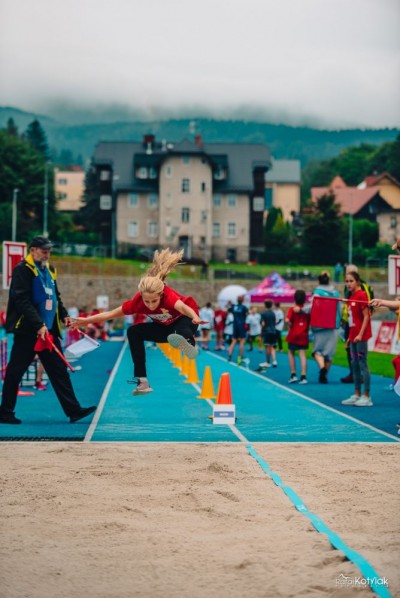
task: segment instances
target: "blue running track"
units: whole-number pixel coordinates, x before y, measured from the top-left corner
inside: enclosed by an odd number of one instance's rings
[[[133,385],[128,383],[133,371],[129,348],[121,342],[105,342],[99,349],[84,356],[80,361],[82,369],[72,375],[76,393],[83,406],[98,404],[98,409],[92,420],[88,418],[71,425],[66,419],[51,388],[44,392],[35,392],[33,396],[19,396],[16,413],[24,422],[20,425],[0,425],[0,440],[66,440],[106,442],[302,442],[399,442],[395,423],[400,420],[399,412],[400,398],[385,389],[392,381],[375,375],[372,382],[373,407],[367,408],[346,407],[340,404],[352,392],[352,385],[340,384],[340,377],[346,374],[344,368],[332,367],[329,385],[319,385],[316,364],[309,362],[308,385],[289,385],[287,355],[278,354],[278,367],[268,369],[265,375],[254,371],[264,355],[254,351],[246,368],[226,361],[226,354],[202,351],[196,362],[199,384],[187,383],[185,378],[160,349],[147,348],[148,376],[154,392],[143,396],[132,396]],[[236,406],[237,421],[235,426],[212,425],[212,402],[199,398],[204,369],[210,365],[215,392],[222,372],[229,372],[233,399]]]

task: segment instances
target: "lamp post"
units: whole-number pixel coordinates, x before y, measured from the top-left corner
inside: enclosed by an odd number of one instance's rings
[[[348,247],[348,264],[352,264],[353,258],[352,256],[353,252],[353,218],[352,214],[349,214],[349,226]]]
[[[19,190],[18,188],[14,188],[13,193],[12,217],[12,241],[14,242],[16,241],[17,221],[17,197]]]
[[[43,236],[46,237],[48,236],[48,194],[49,190],[48,179],[48,165],[51,163],[46,161],[45,166],[44,186],[43,207]]]

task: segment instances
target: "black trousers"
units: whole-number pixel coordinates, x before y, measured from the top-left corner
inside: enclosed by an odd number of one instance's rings
[[[129,327],[127,334],[129,345],[134,366],[134,377],[147,377],[146,368],[146,356],[144,344],[145,341],[151,341],[161,343],[167,342],[168,335],[175,333],[179,334],[194,344],[194,337],[198,326],[192,323],[191,319],[183,315],[171,325],[164,325],[156,322],[140,324]]]
[[[13,345],[3,384],[2,397],[0,410],[6,415],[13,414],[16,406],[19,387],[22,378],[25,372],[33,360],[36,353],[33,349],[37,339],[36,334],[28,335],[15,334]],[[40,351],[39,356],[42,363],[63,410],[67,417],[74,416],[80,411],[81,407],[75,395],[67,368],[58,354],[54,351]],[[61,346],[60,341],[54,333],[54,343],[61,352]]]

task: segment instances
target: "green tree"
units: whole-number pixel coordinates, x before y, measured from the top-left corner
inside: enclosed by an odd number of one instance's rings
[[[400,134],[394,142],[386,143],[378,148],[371,157],[368,164],[369,172],[370,174],[388,172],[400,182]]]
[[[29,124],[25,132],[25,137],[30,144],[43,156],[45,160],[49,160],[50,156],[50,153],[46,134],[39,121],[36,119]]]
[[[18,189],[17,204],[17,239],[22,241],[29,240],[36,234],[40,234],[43,230],[43,200],[46,162],[42,154],[35,149],[27,140],[11,134],[6,130],[1,130],[0,135],[0,197],[1,235],[3,240],[11,238],[11,209],[14,189]],[[48,177],[49,189],[48,220],[51,233],[54,229],[57,217],[53,186],[53,178],[49,168]]]
[[[97,233],[101,230],[102,222],[104,216],[99,206],[100,187],[98,174],[95,167],[92,163],[89,169],[87,170],[85,180],[85,188],[83,196],[84,205],[80,209],[75,221],[84,227],[90,233]]]
[[[344,234],[344,227],[341,219],[340,208],[335,202],[335,197],[333,193],[329,193],[322,196],[317,202],[314,212],[304,216],[303,245],[304,258],[305,263],[326,264],[333,264],[339,261],[344,261],[345,257],[345,250],[346,238]]]
[[[13,118],[9,118],[7,122],[7,125],[6,130],[9,135],[18,136],[18,129]]]

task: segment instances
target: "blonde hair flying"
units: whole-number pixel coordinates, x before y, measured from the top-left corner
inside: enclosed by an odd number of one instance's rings
[[[173,252],[168,248],[160,251],[155,250],[152,263],[144,277],[141,278],[138,287],[139,293],[158,294],[162,294],[164,287],[164,281],[167,276],[182,259],[184,251],[183,249],[177,252]]]

